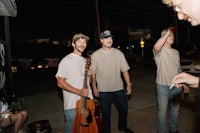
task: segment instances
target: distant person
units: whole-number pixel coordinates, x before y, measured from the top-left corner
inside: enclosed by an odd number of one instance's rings
[[[126,60],[124,55],[121,51],[117,49],[112,47],[113,41],[113,39],[110,30],[106,30],[101,32],[100,37],[100,41],[102,45],[102,47],[94,52],[93,53],[91,57],[91,64],[93,72],[93,82],[92,84],[93,88],[93,92],[96,97],[99,97],[102,114],[103,132],[106,133],[111,133],[111,107],[112,101],[114,102],[116,106],[119,113],[118,125],[118,129],[123,132],[126,133],[133,133],[133,131],[127,127],[128,103],[126,98],[126,94],[131,95],[132,91],[132,85],[129,73],[128,71],[130,68]],[[125,80],[126,85],[125,89],[124,86],[123,81],[121,77],[121,73],[122,74]]]
[[[67,55],[60,61],[56,75],[55,75],[57,79],[57,83],[58,87],[62,89],[63,94],[64,108],[65,118],[66,120],[65,133],[72,133],[73,127],[72,129],[73,125],[76,115],[76,104],[78,100],[82,97],[88,97],[93,100],[93,97],[91,89],[88,81],[88,90],[87,88],[83,88],[84,75],[85,71],[85,65],[86,61],[82,54],[86,48],[89,37],[81,33],[74,35],[72,41],[72,45],[74,49],[73,52]],[[92,73],[88,71],[88,76],[91,76]]]
[[[23,130],[23,128],[24,124],[27,119],[28,115],[27,111],[23,110],[22,111],[18,111],[15,113],[14,113],[9,110],[7,105],[5,105],[1,100],[0,102],[0,108],[1,112],[0,117],[1,122],[0,123],[0,128],[5,128],[9,126],[13,126],[12,125],[14,126],[14,130],[13,133],[26,133]]]
[[[156,82],[157,102],[158,111],[157,122],[157,133],[166,133],[167,131],[166,125],[167,121],[167,116],[168,104],[169,102],[169,133],[178,133],[178,117],[180,105],[180,96],[183,90],[174,86],[170,88],[173,77],[179,73],[180,65],[180,61],[179,52],[175,49],[171,47],[173,45],[174,41],[174,29],[175,28],[171,27],[166,29],[165,29],[161,32],[161,36],[154,45],[153,50],[155,61],[157,67]]]

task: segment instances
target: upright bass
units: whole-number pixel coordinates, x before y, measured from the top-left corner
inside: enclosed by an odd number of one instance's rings
[[[76,117],[73,126],[73,133],[98,133],[98,129],[95,118],[95,106],[94,101],[90,99],[87,97],[81,97],[81,99],[77,101],[76,106]],[[88,70],[90,66],[90,57],[86,58],[86,62],[85,71],[83,87],[85,88],[89,88],[87,86]]]

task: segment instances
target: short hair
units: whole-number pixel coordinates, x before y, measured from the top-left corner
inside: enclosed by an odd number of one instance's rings
[[[167,31],[167,29],[164,29],[161,33],[161,37],[164,36]]]
[[[172,7],[173,5],[172,0],[162,0],[162,3],[167,5],[168,7]]]

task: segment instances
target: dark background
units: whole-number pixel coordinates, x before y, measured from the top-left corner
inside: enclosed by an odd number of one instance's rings
[[[55,39],[63,39],[70,38],[73,34],[78,32],[82,32],[93,37],[97,27],[97,22],[96,7],[95,0],[35,0],[17,0],[17,17],[10,18],[12,40],[20,40],[38,38],[44,38],[49,37]],[[144,0],[128,0],[124,1],[118,0],[98,0],[99,17],[101,30],[108,28],[114,32],[120,34],[127,33],[127,28],[130,27],[138,29],[145,28],[151,28],[154,34],[161,31],[160,30],[169,26],[175,26],[175,21],[174,12],[161,3],[161,1],[157,0],[150,0],[152,1]]]
[[[124,1],[118,0],[99,0],[97,5],[94,0],[26,0],[17,0],[17,17],[9,17],[12,53],[12,57],[15,58],[23,57],[28,58],[39,56],[56,57],[54,56],[62,57],[72,49],[66,44],[70,43],[72,36],[76,33],[82,32],[90,37],[88,49],[96,49],[98,45],[96,41],[97,25],[97,15],[99,18],[100,30],[106,29],[110,29],[114,35],[114,46],[121,45],[121,49],[125,49],[128,44],[129,46],[128,28],[135,29],[151,29],[151,39],[146,44],[146,51],[152,53],[151,49],[156,40],[160,37],[160,33],[163,29],[171,26],[175,26],[177,30],[176,39],[176,43],[178,43],[179,47],[188,43],[195,42],[198,46],[200,36],[199,32],[200,30],[199,26],[193,27],[187,22],[177,20],[175,12],[162,3],[161,0],[128,0]],[[39,44],[33,41],[30,44],[30,40],[39,39],[41,38],[50,38],[51,41],[56,40],[60,42],[59,46],[45,43]],[[0,17],[1,38],[4,39],[3,28],[3,16]],[[141,53],[139,41],[138,39],[133,43],[138,43],[139,51],[135,49],[135,52]],[[97,6],[98,4],[98,16],[96,13]]]

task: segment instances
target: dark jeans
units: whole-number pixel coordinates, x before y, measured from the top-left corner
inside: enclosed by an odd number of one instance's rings
[[[104,133],[111,133],[111,110],[112,100],[116,106],[117,109],[119,113],[118,126],[119,129],[125,129],[127,126],[127,119],[128,103],[126,97],[125,91],[123,90],[119,90],[121,91],[109,92],[100,92],[100,101],[101,103],[102,119],[104,131]]]
[[[196,111],[199,121],[200,119],[200,88],[198,88],[198,93],[196,99]]]

